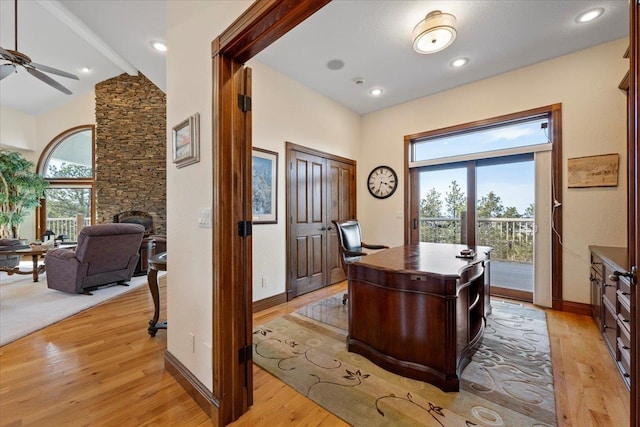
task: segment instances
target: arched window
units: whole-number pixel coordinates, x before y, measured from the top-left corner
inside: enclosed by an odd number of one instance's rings
[[[43,239],[50,238],[48,231],[53,232],[53,238],[65,241],[76,241],[78,232],[85,226],[93,223],[95,217],[94,196],[94,163],[95,125],[83,125],[64,131],[53,139],[44,150],[39,160],[37,168],[39,173],[49,182],[50,186],[46,191],[37,214],[36,236]]]

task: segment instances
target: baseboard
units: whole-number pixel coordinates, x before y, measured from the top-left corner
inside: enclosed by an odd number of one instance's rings
[[[188,393],[211,419],[212,425],[217,427],[219,424],[219,402],[215,399],[210,391],[174,356],[169,351],[165,351],[165,368]]]
[[[572,313],[582,315],[591,316],[591,306],[588,304],[569,301],[559,300],[554,300],[553,305],[553,309]]]
[[[255,313],[283,303],[287,303],[286,293],[281,293],[283,294],[279,294],[257,301],[253,302],[252,309],[254,314]]]

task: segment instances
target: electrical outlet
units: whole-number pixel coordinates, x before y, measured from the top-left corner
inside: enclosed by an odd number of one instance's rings
[[[267,279],[264,277],[262,277],[261,280],[261,284],[262,288],[266,288],[267,286]]]

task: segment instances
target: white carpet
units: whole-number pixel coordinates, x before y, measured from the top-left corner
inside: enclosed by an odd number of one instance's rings
[[[47,288],[46,273],[40,275],[39,282],[33,282],[32,275],[16,275],[8,276],[6,272],[0,272],[0,346],[8,343],[86,309],[143,285],[147,286],[147,276],[133,277],[128,286],[111,286],[92,291],[93,295],[75,294],[70,294]],[[31,269],[31,261],[21,263],[21,270]]]

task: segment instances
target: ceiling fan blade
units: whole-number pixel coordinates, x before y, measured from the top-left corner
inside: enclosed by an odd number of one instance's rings
[[[66,94],[70,95],[72,92],[51,78],[45,74],[33,68],[28,67],[24,67],[29,73],[44,82]]]
[[[3,64],[1,65],[0,66],[0,80],[4,79],[6,77],[12,73],[16,70],[16,68],[14,64]]]
[[[39,70],[42,71],[49,73],[54,74],[72,79],[79,80],[79,79],[76,75],[44,65],[31,62],[30,65]]]
[[[2,56],[2,58],[9,61],[13,61],[16,59],[14,55],[13,55],[9,52],[1,47],[0,48],[0,56]]]

